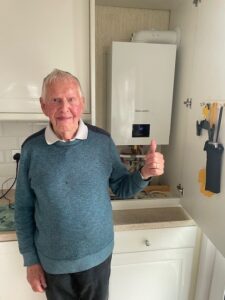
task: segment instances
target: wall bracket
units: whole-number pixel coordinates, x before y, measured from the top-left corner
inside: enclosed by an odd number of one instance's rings
[[[192,98],[187,98],[185,102],[184,100],[184,104],[186,105],[186,107],[191,109],[192,105]]]
[[[193,0],[193,3],[197,8],[198,4],[202,1],[200,0]]]

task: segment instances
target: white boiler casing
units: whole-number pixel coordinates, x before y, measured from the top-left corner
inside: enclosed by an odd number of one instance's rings
[[[109,57],[108,76],[108,129],[111,133],[112,137],[117,145],[145,145],[149,144],[151,139],[155,138],[160,145],[169,144],[169,138],[171,118],[175,65],[176,49],[176,45],[123,42],[113,42]]]
[[[176,28],[176,31],[163,31],[149,30],[145,30],[137,32],[134,32],[132,35],[131,41],[134,42],[144,42],[151,43],[170,44],[176,44],[176,46],[179,42],[179,30],[180,29]]]

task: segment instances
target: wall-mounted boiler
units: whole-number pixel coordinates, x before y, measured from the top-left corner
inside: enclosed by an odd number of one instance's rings
[[[176,45],[168,44],[135,43],[133,42],[113,42],[109,57],[108,72],[108,129],[111,133],[112,137],[117,145],[144,145],[149,144],[151,138],[155,138],[160,145],[169,143],[173,90],[175,66],[176,49]]]

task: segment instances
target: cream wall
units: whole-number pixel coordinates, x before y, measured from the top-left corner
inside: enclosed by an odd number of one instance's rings
[[[142,30],[148,30],[152,29],[159,30],[167,30],[169,26],[170,12],[166,10],[153,10],[145,9],[127,8],[104,6],[96,6],[96,124],[101,127],[106,128],[106,87],[107,82],[106,81],[107,70],[106,57],[108,51],[111,45],[112,41],[129,41],[132,33]]]

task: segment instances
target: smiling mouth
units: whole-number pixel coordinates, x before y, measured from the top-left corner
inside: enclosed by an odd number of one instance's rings
[[[70,120],[73,118],[71,117],[58,117],[57,120],[60,121],[65,121]]]

